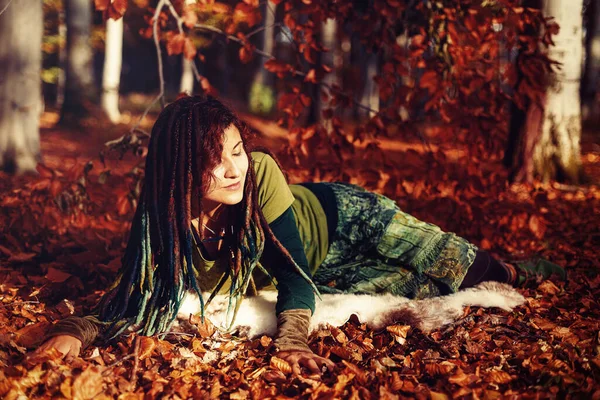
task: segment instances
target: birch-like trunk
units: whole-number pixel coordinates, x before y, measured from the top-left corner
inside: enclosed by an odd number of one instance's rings
[[[123,17],[116,20],[109,18],[106,22],[106,40],[102,87],[102,96],[101,100],[102,108],[112,123],[117,123],[120,121],[121,115],[119,109],[119,91],[122,62],[123,28]]]
[[[319,123],[329,132],[332,128],[331,124],[331,120],[324,120],[323,111],[327,105],[322,101],[321,91],[328,93],[333,84],[339,84],[337,75],[342,59],[339,49],[337,37],[338,21],[329,17],[321,26],[320,39],[323,46],[329,50],[325,52],[318,52],[315,67],[317,69],[324,65],[333,69],[323,77],[322,84],[315,84],[311,94],[311,104],[307,122],[308,124]]]
[[[65,12],[67,31],[67,38],[66,45],[67,49],[65,95],[61,117],[62,121],[75,122],[87,113],[86,103],[94,99],[93,56],[90,40],[92,17],[92,4],[87,0],[65,0]]]
[[[190,60],[186,58],[182,54],[182,72],[180,84],[180,93],[185,93],[189,95],[193,94],[194,85],[194,81],[193,64],[194,60]]]
[[[251,112],[261,114],[269,114],[273,109],[275,105],[275,96],[273,88],[274,79],[273,74],[264,68],[266,58],[261,57],[260,65],[255,73],[252,84],[250,88],[249,103],[249,108]],[[274,34],[275,29],[274,26],[276,18],[275,14],[276,6],[268,0],[262,5],[263,15],[264,15],[263,22],[264,29],[261,33],[261,50],[268,54],[273,54],[275,45]]]
[[[554,38],[555,46],[550,47],[548,57],[563,64],[561,69],[556,71],[547,89],[541,129],[540,138],[533,150],[533,159],[534,173],[544,181],[552,179],[564,180],[577,183],[581,177],[580,146],[581,128],[580,86],[583,55],[583,20],[582,16],[583,0],[566,1],[562,0],[546,0],[543,5],[543,12],[545,16],[552,16],[560,26],[560,31]]]
[[[39,119],[42,108],[41,87],[41,79],[40,75],[42,56],[41,49],[43,29],[42,1],[38,0],[18,0],[8,4],[9,0],[0,0],[0,10],[9,5],[0,17],[0,169],[10,173],[20,173],[34,170],[40,157],[39,132]]]
[[[182,73],[180,83],[180,93],[185,93],[189,95],[193,94],[194,87],[194,83],[195,79],[193,69],[193,64],[196,60],[189,60],[182,53]],[[185,0],[185,5],[191,5],[196,3],[196,0]]]

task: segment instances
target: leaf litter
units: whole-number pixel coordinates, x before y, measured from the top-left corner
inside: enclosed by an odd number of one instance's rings
[[[434,160],[427,171],[397,162],[403,176],[387,177],[387,184],[372,183],[388,196],[396,198],[403,209],[461,235],[500,257],[541,255],[567,268],[569,281],[529,281],[521,290],[528,302],[511,312],[470,308],[456,324],[425,334],[409,326],[395,325],[373,332],[353,317],[342,327],[326,327],[312,334],[309,343],[314,352],[337,363],[335,374],[293,376],[289,363],[271,354],[272,339],[265,336],[254,340],[219,333],[209,322],[191,321],[196,327],[195,334],[170,334],[152,337],[125,336],[103,347],[91,346],[70,364],[63,361],[55,351],[35,360],[27,357],[54,321],[69,315],[80,315],[96,303],[118,268],[133,208],[135,177],[124,167],[108,174],[77,162],[71,166],[52,165],[40,167],[39,176],[1,179],[0,257],[0,397],[7,399],[34,398],[96,399],[211,398],[379,398],[425,398],[440,399],[473,397],[493,399],[503,397],[536,398],[600,398],[600,284],[599,263],[600,189],[596,186],[568,188],[558,184],[506,185],[502,172],[485,175],[471,165],[466,169]],[[293,181],[306,180],[307,172],[289,167]]]

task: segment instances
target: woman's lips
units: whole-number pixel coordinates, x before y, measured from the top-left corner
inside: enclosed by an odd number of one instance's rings
[[[241,185],[241,183],[239,182],[236,183],[225,187],[223,188],[226,190],[234,191],[239,189]]]

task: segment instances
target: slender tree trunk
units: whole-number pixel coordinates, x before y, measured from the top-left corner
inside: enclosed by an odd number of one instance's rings
[[[543,0],[541,8],[545,16],[554,18],[560,26],[560,32],[552,38],[556,44],[549,49],[548,56],[562,64],[561,69],[539,81],[531,81],[531,77],[520,76],[520,79],[530,79],[529,86],[545,85],[546,89],[538,102],[529,101],[522,110],[513,105],[508,145],[504,161],[511,171],[511,180],[517,182],[531,182],[536,177],[548,182],[552,179],[577,183],[583,178],[580,157],[581,119],[580,99],[579,94],[583,51],[582,10],[583,0],[567,2],[560,0]],[[520,52],[517,65],[529,62],[527,52]]]
[[[57,109],[62,109],[64,102],[66,79],[66,74],[65,72],[67,56],[65,46],[61,45],[58,49],[58,65],[59,69],[57,81],[57,92],[56,103],[55,105]],[[62,43],[66,43],[66,21],[64,9],[59,12],[59,21],[58,32],[61,42]]]
[[[250,88],[249,105],[250,111],[254,113],[269,114],[273,109],[275,105],[275,96],[273,88],[274,79],[273,74],[264,68],[266,60],[264,57],[260,57],[260,64],[255,74]],[[275,41],[274,38],[276,14],[275,5],[268,0],[263,3],[262,7],[264,16],[263,21],[264,30],[261,33],[261,50],[269,54],[274,54]]]
[[[584,119],[588,119],[592,122],[600,122],[600,102],[597,97],[597,93],[600,89],[600,5],[597,0],[593,0],[589,2],[586,44],[586,59],[581,90],[582,104],[582,115]]]
[[[38,0],[18,0],[8,4],[10,0],[0,0],[0,10],[9,5],[0,17],[0,169],[10,173],[20,173],[34,170],[40,157],[39,134],[39,119],[42,107],[40,70],[42,58],[41,47],[43,28],[42,2]]]
[[[182,53],[181,57],[182,61],[182,71],[180,83],[180,93],[185,93],[189,95],[193,94],[194,87],[194,83],[195,79],[193,69],[193,64],[196,60],[189,60]],[[196,3],[196,0],[185,0],[185,5],[191,5]]]
[[[102,108],[112,123],[118,123],[121,117],[119,109],[119,91],[122,62],[123,28],[123,17],[116,20],[109,18],[106,22],[106,40],[102,87],[102,98],[101,100]]]
[[[330,51],[324,52],[318,52],[316,59],[316,63],[315,67],[319,68],[323,65],[329,67],[333,70],[323,78],[323,83],[330,87],[334,84],[339,84],[337,75],[339,64],[342,59],[337,46],[337,35],[338,23],[336,19],[329,18],[321,25],[320,40],[324,47]],[[321,94],[322,84],[316,84],[311,92],[312,101],[308,118],[308,124],[317,123],[324,124],[324,127],[329,130],[328,121],[324,120],[323,114],[324,106]],[[327,93],[330,90],[326,89]]]
[[[330,51],[322,53],[321,63],[333,70],[323,78],[323,83],[328,85],[330,87],[339,84],[338,77],[338,71],[340,66],[341,58],[340,52],[338,48],[338,42],[337,38],[338,28],[338,20],[329,17],[323,24],[322,29],[322,45]],[[322,101],[318,101],[318,120],[321,124],[330,123],[331,121],[325,120],[323,114],[324,106]],[[328,131],[332,127],[324,125]],[[319,91],[319,99],[320,97],[320,89]]]
[[[89,102],[95,99],[95,92],[93,74],[93,55],[90,43],[90,39],[92,16],[92,4],[87,0],[65,0],[65,11],[67,30],[67,52],[65,94],[61,118],[62,122],[75,122],[80,118],[85,116],[88,112],[87,107]]]
[[[189,95],[193,94],[194,85],[194,81],[193,64],[194,60],[190,60],[186,58],[182,54],[182,72],[180,84],[180,93],[185,93]]]
[[[580,90],[581,74],[583,58],[583,0],[572,0],[567,2],[562,0],[546,0],[543,6],[544,15],[555,17],[556,21],[560,26],[560,31],[554,38],[555,45],[549,48],[549,57],[561,63],[563,67],[555,73],[546,92],[546,101],[540,139],[533,152],[533,161],[535,172],[544,181],[555,179],[578,183],[581,178],[580,141],[581,137],[581,119]]]

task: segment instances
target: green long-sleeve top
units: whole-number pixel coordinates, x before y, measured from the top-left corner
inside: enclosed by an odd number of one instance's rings
[[[328,226],[328,220],[323,207],[323,191],[314,185],[288,185],[282,172],[273,158],[263,152],[252,152],[254,171],[256,175],[259,205],[274,235],[285,248],[299,266],[311,277],[326,256],[332,226]],[[260,263],[272,274],[278,285],[277,315],[286,310],[299,309],[309,309],[313,312],[315,305],[314,294],[309,283],[289,265],[273,244],[267,241]],[[209,260],[204,257],[198,245],[193,254],[193,261],[201,291],[212,291],[224,273],[228,263],[224,255],[216,260]],[[85,346],[92,342],[97,335],[98,329],[93,329],[94,318],[79,319],[75,316],[57,323],[49,335],[70,334],[83,340]],[[256,269],[254,277],[258,289],[274,289],[265,275]],[[328,198],[327,212],[336,216],[337,211],[332,198]],[[223,294],[229,293],[229,281],[219,292]],[[330,215],[329,225],[332,225],[332,219]]]

